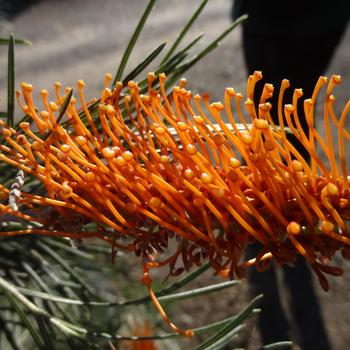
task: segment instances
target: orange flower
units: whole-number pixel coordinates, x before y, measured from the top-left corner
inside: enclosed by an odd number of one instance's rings
[[[148,339],[147,338],[153,336],[153,332],[149,322],[145,320],[142,322],[134,320],[132,324],[132,336],[136,338],[134,340],[130,341],[125,341],[125,346],[126,344],[127,349],[134,350],[157,350],[158,348],[154,340]],[[140,338],[139,340],[135,340],[138,338]]]
[[[293,264],[299,254],[305,257],[315,271],[324,289],[329,289],[323,273],[338,275],[342,273],[340,268],[327,265],[329,261],[339,249],[347,259],[350,254],[350,237],[347,225],[350,218],[350,182],[345,157],[345,143],[350,141],[350,134],[343,125],[350,106],[350,100],[345,106],[340,118],[335,115],[333,89],[340,81],[340,76],[332,76],[326,88],[323,123],[326,136],[324,140],[315,128],[314,117],[316,98],[321,87],[327,84],[327,78],[320,77],[311,98],[303,100],[305,116],[298,116],[297,106],[302,95],[302,89],[295,89],[292,103],[282,106],[284,92],[289,86],[288,80],[283,80],[279,94],[278,113],[279,127],[273,123],[270,113],[271,105],[267,100],[273,95],[273,85],[265,84],[258,107],[253,102],[255,83],[263,77],[259,71],[248,78],[247,97],[242,107],[243,96],[230,88],[225,89],[224,102],[210,103],[208,96],[193,95],[185,88],[186,82],[183,78],[168,96],[165,91],[165,74],[159,74],[159,90],[153,89],[154,73],[149,74],[147,95],[141,94],[142,88],[132,81],[128,83],[129,93],[125,95],[120,82],[111,90],[107,87],[111,78],[108,74],[98,107],[98,115],[91,114],[83,95],[84,81],[78,81],[77,87],[83,113],[75,108],[76,98],[71,99],[66,112],[67,123],[57,123],[58,110],[64,99],[60,92],[60,84],[56,84],[56,102],[49,102],[47,90],[41,90],[44,109],[38,113],[32,98],[32,85],[21,83],[24,103],[18,98],[22,110],[32,118],[39,132],[34,132],[30,123],[20,123],[20,133],[2,124],[4,142],[1,146],[0,160],[36,177],[46,187],[47,197],[22,193],[19,202],[20,206],[30,207],[31,219],[40,218],[40,207],[45,206],[56,209],[58,215],[51,215],[44,230],[34,229],[12,232],[0,232],[0,235],[39,233],[76,237],[97,236],[112,244],[113,249],[129,250],[142,257],[144,268],[143,283],[147,285],[152,298],[166,320],[174,330],[179,331],[167,318],[152,291],[149,268],[169,265],[171,274],[176,275],[208,259],[215,272],[232,278],[234,274],[242,278],[246,266],[255,265],[257,269],[266,269],[273,257],[280,264]],[[253,260],[243,261],[245,246],[255,241],[261,242],[262,252]],[[307,163],[287,137],[288,132],[294,134],[310,155],[311,163]],[[92,220],[100,225],[97,232],[83,232],[83,224]],[[0,212],[25,217],[6,205],[1,205]],[[305,133],[300,126],[300,117],[306,117],[310,132]],[[175,252],[167,248],[171,237],[177,242]],[[337,129],[336,140],[331,132],[331,123]],[[317,146],[323,151],[325,161],[316,152]],[[339,160],[334,152],[337,145],[339,152]],[[6,190],[3,185],[0,189],[6,198]],[[129,238],[127,245],[119,239]]]

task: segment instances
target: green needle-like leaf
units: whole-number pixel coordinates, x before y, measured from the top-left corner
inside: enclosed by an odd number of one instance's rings
[[[282,350],[291,349],[291,348],[293,344],[291,341],[280,341],[282,342],[277,342],[272,344],[266,345],[261,348],[263,350]]]
[[[139,36],[152,9],[156,1],[157,0],[150,0],[137,26],[134,32],[124,53],[122,59],[115,77],[113,83],[114,86],[117,81],[120,81],[128,60],[134,47]]]
[[[73,305],[84,306],[110,307],[115,306],[125,306],[139,304],[146,302],[150,302],[152,300],[148,297],[146,297],[141,299],[125,301],[126,302],[110,302],[88,301],[83,301],[75,299],[64,298],[47,293],[38,291],[31,289],[22,288],[18,287],[18,290],[24,295],[36,297],[44,300],[48,300],[60,303],[64,303]],[[205,287],[183,292],[159,297],[158,300],[161,302],[179,301],[188,298],[195,297],[218,291],[238,284],[238,281],[228,281],[224,282]]]
[[[28,45],[32,45],[32,42],[28,40],[19,38],[15,38],[17,39],[14,39],[14,44],[21,44]],[[8,45],[9,43],[10,39],[4,38],[0,38],[0,45]]]
[[[69,104],[72,97],[73,92],[73,88],[71,88],[64,101],[59,111],[58,116],[56,121],[58,125],[59,124],[67,109]]]
[[[236,328],[239,327],[246,318],[251,315],[254,309],[260,301],[264,295],[259,295],[253,299],[245,309],[239,315],[226,325],[219,331],[213,336],[208,339],[196,348],[195,350],[214,350],[219,344],[222,345],[221,340],[228,334]],[[230,335],[233,336],[233,334]]]
[[[33,327],[32,322],[26,314],[22,309],[17,300],[13,297],[9,291],[3,290],[8,300],[13,307],[16,312],[23,323],[31,335],[34,341],[38,347],[39,349],[43,349],[43,346],[41,337],[39,332]]]
[[[231,341],[233,337],[237,334],[243,329],[245,328],[245,325],[240,325],[236,327],[225,333],[222,337],[212,344],[202,349],[205,350],[217,350],[221,349]]]
[[[166,45],[166,42],[164,42],[155,49],[151,54],[147,56],[145,60],[143,61],[125,77],[122,82],[124,86],[128,81],[132,80],[140,73],[156,58]]]
[[[8,84],[7,88],[8,92],[7,111],[7,124],[12,127],[14,124],[14,107],[15,85],[15,75],[14,46],[14,35],[11,33],[9,40],[8,47]]]
[[[182,30],[177,38],[163,59],[161,63],[162,64],[166,62],[172,55],[175,51],[193,24],[200,14],[204,8],[208,1],[209,0],[203,0],[198,8],[190,19],[189,21]]]
[[[52,334],[51,336],[47,325],[43,319],[41,317],[37,316],[35,318],[38,325],[38,328],[41,334],[44,344],[44,349],[47,350],[54,350],[54,346],[51,337],[52,339]]]
[[[169,294],[182,287],[189,283],[210,268],[210,263],[205,263],[205,264],[196,270],[188,274],[180,279],[179,280],[168,287],[156,293],[157,297],[158,297]]]
[[[70,274],[72,281],[77,282],[77,283],[82,285],[89,294],[94,295],[96,295],[95,294],[92,288],[81,278],[77,272],[73,270],[69,264],[56,252],[42,242],[38,242],[38,246],[46,252],[48,256],[49,256],[60,265],[63,269],[64,270]]]
[[[235,280],[233,281],[227,281],[220,283],[212,285],[183,292],[159,297],[158,300],[163,302],[176,301],[182,300],[187,298],[196,297],[198,296],[207,294],[231,287],[232,286],[239,284],[239,282]]]
[[[192,329],[194,336],[201,335],[212,332],[219,331],[219,332],[213,336],[215,337],[224,330],[222,333],[226,332],[228,327],[231,329],[239,326],[249,317],[257,311],[256,307],[257,303],[262,299],[262,294],[251,301],[241,312],[236,315],[204,326]],[[184,336],[177,333],[165,333],[160,335],[148,336],[123,336],[116,334],[112,335],[105,333],[90,333],[88,334],[97,337],[103,337],[108,339],[125,340],[161,340],[179,338]]]
[[[209,53],[214,50],[225,37],[234,29],[240,24],[248,18],[248,15],[242,15],[226,30],[218,37],[214,40],[203,50],[189,61],[174,69],[172,76],[168,80],[166,84],[166,89],[173,85],[176,80],[195,64]]]
[[[58,116],[56,120],[56,123],[59,124],[65,113],[69,105],[70,101],[72,97],[73,92],[73,88],[71,88],[64,101],[59,111]],[[50,131],[48,131],[47,135],[44,136],[44,139],[46,139],[51,135],[52,131],[51,129]]]

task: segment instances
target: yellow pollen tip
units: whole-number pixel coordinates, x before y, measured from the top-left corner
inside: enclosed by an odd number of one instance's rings
[[[122,166],[126,165],[126,161],[122,156],[118,156],[117,158],[116,156],[115,162],[118,166],[122,167]]]
[[[299,97],[303,96],[303,90],[300,88],[296,89],[295,88],[295,92],[297,95]]]
[[[242,138],[243,143],[247,145],[249,145],[253,143],[253,138],[250,134],[246,132],[242,132],[241,136]]]
[[[162,127],[156,127],[158,128],[154,128],[156,129],[154,130],[156,134],[161,135],[163,135],[165,133],[165,129]]]
[[[230,87],[231,88],[226,88],[226,93],[227,91],[228,95],[233,96],[237,93],[235,92],[234,88]]]
[[[135,89],[137,87],[137,83],[134,81],[129,81],[128,84],[129,89]]]
[[[27,122],[21,122],[19,125],[22,130],[29,130],[30,128],[30,124]]]
[[[337,195],[339,194],[339,190],[337,186],[336,185],[332,183],[328,183],[327,187],[327,191],[328,195],[333,196]]]
[[[341,76],[339,75],[333,75],[332,77],[333,81],[337,84],[340,84],[341,82]]]
[[[46,111],[42,111],[39,113],[42,118],[42,119],[47,120],[49,117],[49,113]]]
[[[60,150],[65,153],[69,153],[71,149],[71,147],[67,144],[63,144],[62,146],[61,144]]]
[[[43,149],[43,145],[36,141],[35,141],[31,144],[31,148],[35,151],[41,151]]]
[[[180,131],[185,131],[187,130],[187,126],[186,124],[182,122],[178,122],[177,125]]]
[[[59,109],[56,103],[55,102],[51,102],[50,101],[49,106],[52,111],[57,111]]]
[[[165,155],[162,155],[159,160],[159,162],[163,164],[167,164],[169,161],[169,157]]]
[[[87,172],[85,175],[85,180],[89,182],[91,182],[95,181],[96,177],[94,173],[92,172]]]
[[[159,208],[161,206],[162,202],[160,198],[158,197],[152,197],[149,202],[150,206],[157,208]]]
[[[323,220],[320,225],[320,227],[321,231],[328,232],[333,232],[334,230],[334,224],[327,220]]]
[[[184,172],[184,177],[189,180],[193,179],[195,176],[194,172],[191,169],[187,168]]]
[[[115,156],[115,152],[112,148],[108,147],[106,147],[102,149],[102,155],[105,159],[109,159],[114,157]]]
[[[211,107],[216,109],[220,111],[224,109],[224,105],[220,102],[215,102],[210,105]]]
[[[284,107],[286,111],[290,113],[294,112],[294,108],[293,105],[289,104],[286,104],[288,105],[284,105],[286,106]]]
[[[300,224],[299,224],[296,222],[293,221],[289,223],[287,227],[287,231],[289,234],[296,235],[300,233],[301,229]]]
[[[258,129],[260,129],[265,130],[269,128],[269,125],[267,121],[262,119],[255,119],[254,122],[255,127]]]
[[[63,183],[62,186],[62,193],[66,195],[70,195],[73,191],[72,189],[67,183]]]
[[[210,184],[211,183],[213,179],[211,175],[205,172],[203,172],[200,176],[202,182],[206,184]]]
[[[85,86],[85,82],[82,80],[78,80],[77,82],[77,86],[80,88],[84,87]]]
[[[87,143],[87,139],[83,136],[77,136],[75,140],[76,142],[79,146],[83,146]]]
[[[303,171],[303,166],[301,162],[297,160],[293,160],[292,162],[292,166],[294,170],[298,172]]]
[[[195,123],[199,124],[203,124],[204,121],[202,117],[198,116],[193,116],[193,119]]]
[[[238,168],[241,164],[240,160],[236,158],[232,157],[231,157],[229,161],[230,166],[234,168]]]
[[[123,152],[121,156],[127,161],[129,161],[133,160],[133,153],[129,151],[124,151],[126,152]]]
[[[186,145],[186,150],[189,154],[194,155],[197,153],[197,149],[193,144],[190,144]]]
[[[12,133],[8,128],[4,128],[2,132],[2,133],[5,138],[10,137],[11,137]]]

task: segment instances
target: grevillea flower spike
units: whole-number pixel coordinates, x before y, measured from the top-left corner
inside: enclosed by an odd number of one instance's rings
[[[350,218],[350,180],[344,152],[350,140],[350,134],[345,128],[345,120],[350,108],[350,100],[339,117],[335,115],[333,89],[340,81],[340,76],[332,76],[327,86],[327,78],[321,76],[311,97],[303,101],[305,116],[298,115],[298,105],[303,94],[301,89],[295,89],[291,104],[282,105],[284,93],[289,86],[288,80],[283,80],[279,91],[278,112],[279,126],[273,123],[268,100],[273,94],[273,85],[265,84],[258,106],[253,104],[255,86],[263,74],[256,72],[248,78],[246,100],[232,88],[226,88],[223,102],[210,103],[208,96],[191,95],[183,78],[168,96],[165,91],[165,74],[159,74],[159,91],[152,87],[156,77],[152,72],[148,75],[148,95],[142,95],[137,82],[129,81],[127,94],[121,82],[112,89],[107,88],[111,78],[106,74],[106,84],[99,103],[97,117],[91,115],[83,94],[84,82],[79,80],[77,86],[82,113],[75,107],[76,99],[72,97],[66,110],[67,122],[57,122],[58,111],[65,99],[57,82],[55,102],[49,102],[47,90],[40,90],[44,108],[40,113],[33,104],[31,84],[21,83],[22,93],[16,93],[23,112],[31,117],[37,131],[27,122],[20,123],[18,132],[3,123],[0,160],[37,178],[47,190],[44,196],[22,193],[18,199],[19,212],[8,204],[9,190],[1,186],[2,198],[1,213],[41,223],[42,227],[10,232],[0,232],[1,236],[28,234],[47,234],[77,238],[98,237],[110,243],[114,250],[130,251],[141,257],[144,269],[142,280],[165,321],[176,331],[189,336],[192,331],[182,331],[169,321],[153,292],[149,269],[169,265],[171,275],[177,275],[208,259],[215,273],[231,278],[244,276],[246,267],[253,265],[259,270],[267,269],[272,259],[281,264],[293,264],[299,255],[304,257],[316,273],[323,288],[328,290],[328,283],[323,274],[341,275],[342,270],[328,264],[336,252],[341,251],[344,258],[350,258],[350,238],[348,225]],[[316,98],[322,86],[326,86],[323,124],[325,132],[324,140],[315,128],[314,118]],[[252,260],[244,261],[245,246],[256,241],[261,242],[261,252]],[[312,159],[309,165],[286,136],[293,133]],[[84,224],[92,221],[98,224],[96,232],[84,230]],[[305,117],[309,126],[308,132],[303,131],[299,120]],[[332,124],[338,135],[331,133]],[[177,244],[168,244],[172,237]],[[325,156],[320,158],[317,147]],[[49,207],[44,214],[43,207]]]

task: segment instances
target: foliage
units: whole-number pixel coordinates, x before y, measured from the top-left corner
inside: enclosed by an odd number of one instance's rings
[[[0,288],[1,292],[0,307],[0,348],[17,350],[34,346],[39,349],[77,349],[83,346],[88,349],[113,348],[113,344],[120,344],[124,341],[159,340],[171,339],[175,341],[181,335],[162,332],[158,334],[145,336],[123,335],[119,333],[124,319],[122,315],[130,313],[129,308],[147,304],[152,300],[147,296],[125,301],[122,296],[107,293],[98,285],[113,278],[116,273],[115,269],[105,258],[110,255],[109,249],[99,244],[89,245],[63,238],[30,236],[2,238],[0,244]],[[191,50],[201,39],[202,35],[195,38],[181,49],[180,45],[208,1],[204,0],[190,19],[170,48],[164,55],[155,73],[156,78],[162,71],[168,75],[167,89],[196,63],[218,46],[219,42],[227,36],[246,16],[241,17],[216,39],[196,55],[190,56]],[[232,339],[244,326],[244,322],[256,313],[261,296],[257,296],[238,314],[223,320],[193,330],[194,335],[210,334],[210,335],[196,350],[220,349]],[[164,52],[167,43],[162,43],[156,48],[138,65],[126,75],[124,71],[137,40],[154,5],[155,0],[150,0],[130,40],[113,80],[113,85],[119,80],[124,84],[140,75],[158,57]],[[177,291],[205,272],[209,265],[206,264],[155,293],[161,302],[177,302],[187,298],[194,298],[226,288],[233,288],[238,282],[232,281],[186,291]],[[15,72],[14,49],[16,44],[30,44],[27,40],[14,38],[12,34],[9,39],[4,38],[0,39],[0,45],[8,44],[8,100],[7,111],[0,112],[0,116],[6,119],[7,124],[17,130],[19,123],[14,122]],[[0,230],[6,231],[27,228],[21,220],[8,215],[2,215]],[[20,180],[20,175],[8,165],[0,164],[0,183],[10,186],[16,175]],[[31,194],[41,194],[43,190],[34,178],[28,177],[25,181],[24,189]],[[72,96],[72,90],[62,105],[59,115],[58,122],[62,119]],[[89,105],[89,111],[93,118],[97,118],[99,100]],[[142,91],[147,91],[147,78],[138,83]],[[274,349],[287,347],[291,344],[287,342],[268,347]],[[79,117],[87,123],[87,117],[84,110]],[[154,88],[160,84],[157,77],[153,82]],[[128,117],[124,107],[123,113],[127,122]],[[25,115],[20,122],[30,120]],[[32,222],[29,224],[35,227],[38,223]]]

